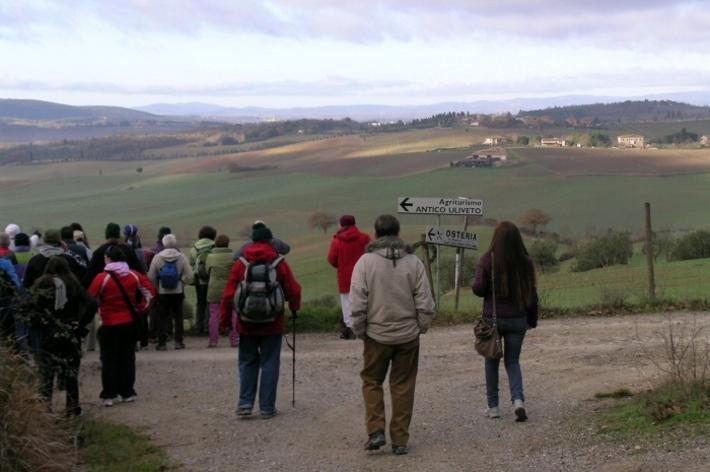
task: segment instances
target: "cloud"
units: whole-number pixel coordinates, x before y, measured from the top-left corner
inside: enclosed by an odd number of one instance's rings
[[[215,30],[229,34],[243,34],[248,33],[299,39],[329,39],[351,42],[407,41],[416,39],[513,37],[523,40],[568,40],[593,41],[608,44],[621,41],[630,48],[643,43],[662,44],[706,42],[710,41],[710,12],[705,2],[686,0],[550,0],[542,2],[523,0],[362,0],[356,2],[334,2],[330,0],[253,0],[237,2],[230,0],[174,0],[170,1],[132,0],[115,1],[95,0],[68,0],[57,2],[38,0],[10,0],[0,4],[0,25],[4,25],[4,36],[45,28],[65,29],[90,19],[130,35],[161,33],[196,35]]]

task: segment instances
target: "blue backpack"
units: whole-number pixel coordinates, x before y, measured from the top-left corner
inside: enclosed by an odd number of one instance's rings
[[[159,271],[159,283],[162,288],[170,290],[177,289],[180,279],[180,275],[178,270],[176,261],[165,261],[163,265]]]

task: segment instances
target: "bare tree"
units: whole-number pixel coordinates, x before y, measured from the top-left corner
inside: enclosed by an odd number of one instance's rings
[[[327,233],[329,227],[335,225],[338,221],[336,215],[332,213],[322,212],[314,212],[309,216],[308,220],[308,224],[311,229],[317,228],[322,229],[324,233]]]
[[[531,208],[521,215],[520,220],[521,225],[528,227],[532,227],[533,234],[537,234],[538,227],[546,225],[552,221],[552,219],[550,215],[539,209]]]

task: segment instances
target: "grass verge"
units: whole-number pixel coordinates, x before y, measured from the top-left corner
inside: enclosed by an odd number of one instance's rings
[[[122,425],[99,419],[91,419],[85,422],[81,437],[83,443],[80,453],[85,472],[156,472],[167,471],[171,469],[166,454],[151,442],[150,438],[128,426]]]
[[[698,434],[707,433],[710,422],[710,386],[702,383],[695,384],[689,395],[686,389],[679,388],[675,383],[668,383],[656,389],[638,394],[627,400],[623,400],[601,413],[598,419],[601,431],[625,437],[636,437],[640,436],[651,437],[669,432],[680,431],[684,434]]]

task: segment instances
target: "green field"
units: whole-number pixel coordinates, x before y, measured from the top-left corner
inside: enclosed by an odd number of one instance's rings
[[[331,236],[307,227],[308,214],[318,210],[356,215],[362,229],[371,231],[371,223],[378,214],[396,211],[397,196],[466,196],[484,199],[486,217],[515,220],[532,206],[548,212],[554,219],[547,229],[579,237],[592,230],[623,229],[639,234],[643,227],[643,202],[652,202],[655,227],[691,229],[709,226],[710,174],[622,176],[600,170],[600,175],[563,175],[546,163],[527,158],[508,167],[489,169],[449,169],[447,160],[465,155],[467,150],[436,152],[447,139],[444,130],[425,131],[417,142],[416,132],[391,133],[370,138],[367,157],[347,158],[352,171],[325,175],[329,166],[341,165],[344,157],[335,152],[330,162],[324,143],[318,143],[322,169],[307,173],[313,164],[272,173],[232,173],[206,169],[187,173],[172,173],[192,161],[203,164],[205,160],[187,159],[132,162],[82,162],[28,166],[5,166],[0,169],[0,226],[14,221],[26,229],[59,226],[76,220],[82,223],[94,245],[102,239],[104,225],[110,221],[141,226],[144,242],[151,243],[158,226],[169,225],[185,245],[189,245],[201,225],[209,224],[230,235],[237,245],[239,231],[258,218],[266,220],[277,236],[287,241],[294,247],[289,259],[304,286],[306,299],[336,292],[335,272],[324,262]],[[580,274],[559,273],[540,277],[542,297],[553,306],[570,307],[592,304],[600,299],[604,285],[628,288],[636,298],[643,288],[643,266],[636,264]],[[658,268],[660,290],[672,297],[707,297],[710,264],[702,262],[663,264]],[[415,241],[426,225],[436,222],[434,217],[402,216],[404,237]],[[484,247],[490,240],[490,227],[478,228]],[[461,218],[443,217],[443,225],[462,226]],[[451,143],[461,145],[466,133],[453,131]],[[479,306],[467,291],[465,306]],[[263,159],[273,156],[274,150],[265,150]],[[288,152],[277,158],[287,163]]]

